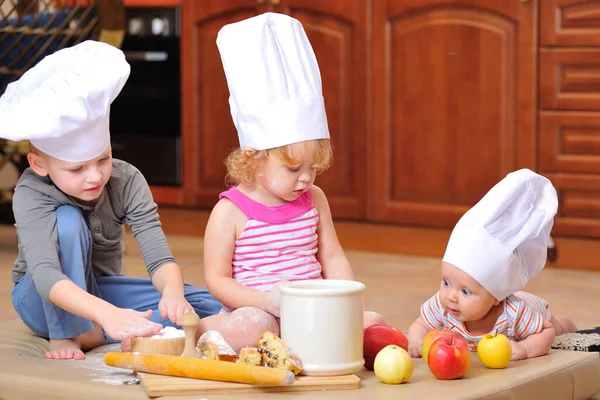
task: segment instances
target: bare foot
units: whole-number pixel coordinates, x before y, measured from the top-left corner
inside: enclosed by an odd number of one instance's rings
[[[383,318],[379,313],[372,311],[365,311],[364,314],[363,320],[363,324],[365,329],[370,326],[372,325],[379,324],[384,324],[385,322]]]
[[[72,338],[64,340],[50,339],[50,351],[46,352],[44,356],[47,359],[64,360],[73,359],[78,360],[82,360],[86,358],[83,352],[80,347],[79,340],[76,338]]]
[[[557,336],[565,333],[569,333],[577,330],[575,323],[568,317],[564,315],[553,315],[551,319],[551,323],[553,324]]]
[[[124,352],[131,352],[131,339],[124,339],[121,343],[121,351]]]

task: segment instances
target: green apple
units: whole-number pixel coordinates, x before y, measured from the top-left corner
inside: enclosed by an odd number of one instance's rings
[[[412,359],[406,350],[396,345],[388,345],[378,352],[375,358],[374,365],[374,370],[375,374],[381,382],[388,384],[399,384],[407,381],[411,378],[414,368]]]

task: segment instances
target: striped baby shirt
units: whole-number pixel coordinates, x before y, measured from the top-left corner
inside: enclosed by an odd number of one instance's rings
[[[531,335],[542,331],[544,320],[550,320],[551,314],[546,301],[532,294],[524,292],[518,292],[507,297],[504,302],[504,311],[497,320],[491,332],[503,334],[512,340],[519,341]],[[443,308],[440,297],[439,291],[421,306],[421,316],[427,326],[431,329],[450,329],[459,333],[464,337],[472,351],[477,350],[477,343],[488,333],[475,334],[468,331],[463,322],[456,320],[453,315]]]
[[[244,286],[267,292],[277,283],[283,280],[292,281],[315,279],[322,279],[322,268],[316,257],[318,241],[317,230],[319,215],[312,203],[312,195],[310,189],[293,201],[280,206],[269,207],[254,201],[232,186],[232,188],[220,194],[220,198],[226,198],[233,202],[248,218],[245,228],[236,241],[232,261],[232,277]]]

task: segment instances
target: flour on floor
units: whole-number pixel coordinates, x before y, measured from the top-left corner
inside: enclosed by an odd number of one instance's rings
[[[125,369],[107,366],[104,361],[104,357],[107,352],[120,352],[120,343],[117,344],[105,345],[86,353],[86,360],[75,360],[69,361],[77,364],[79,368],[87,369],[91,371],[90,375],[93,382],[105,383],[112,385],[122,385],[135,378],[133,371]]]

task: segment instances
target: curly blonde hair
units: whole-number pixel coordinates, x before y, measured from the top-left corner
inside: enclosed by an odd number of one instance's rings
[[[238,148],[232,151],[225,160],[225,164],[228,172],[226,178],[227,184],[232,185],[240,185],[239,184],[251,186],[255,184],[257,170],[265,164],[269,157],[275,157],[286,165],[291,166],[301,163],[302,159],[295,159],[290,156],[289,144],[281,147],[263,150],[257,150],[250,148]],[[319,174],[325,171],[330,167],[332,158],[332,151],[331,144],[329,139],[317,139],[314,154],[314,161],[312,166],[316,169],[316,173]]]

